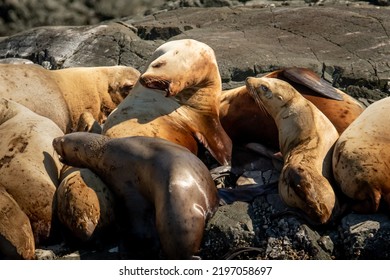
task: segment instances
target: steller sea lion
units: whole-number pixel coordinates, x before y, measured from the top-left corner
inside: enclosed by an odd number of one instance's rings
[[[0,152],[0,184],[5,190],[16,202],[21,210],[26,214],[29,219],[34,237],[35,244],[39,244],[49,238],[52,226],[53,210],[53,200],[56,189],[59,183],[58,178],[62,165],[59,161],[52,146],[52,139],[63,135],[63,133],[54,122],[33,112],[27,108],[15,102],[0,97],[0,133],[1,137]],[[9,230],[17,233],[20,231],[10,228]],[[6,221],[0,220],[0,224]]]
[[[198,142],[202,143],[210,152],[213,157],[221,164],[226,165],[230,163],[232,146],[231,141],[222,127],[218,115],[218,96],[221,89],[221,80],[215,56],[213,50],[205,44],[194,40],[187,39],[168,42],[157,48],[142,75],[132,91],[115,110],[108,117],[103,127],[103,134],[112,137],[141,136],[159,137],[186,147],[196,155],[198,148]]]
[[[200,247],[206,221],[216,212],[219,202],[217,191],[209,171],[202,161],[187,149],[182,146],[160,138],[138,136],[119,138],[111,138],[101,135],[82,132],[76,132],[61,137],[55,138],[53,142],[54,147],[64,163],[77,167],[85,167],[90,169],[102,179],[112,190],[118,199],[125,207],[125,219],[129,232],[129,238],[132,248],[146,253],[151,252],[160,246],[168,259],[190,259],[195,257]],[[156,259],[156,254],[151,257]]]
[[[35,252],[35,245],[34,238],[30,222],[27,216],[12,197],[5,189],[4,187],[0,185],[0,259],[33,259]]]
[[[73,235],[81,240],[86,241],[90,239],[98,233],[106,230],[115,222],[115,216],[114,212],[115,204],[113,195],[111,191],[101,179],[89,169],[66,166],[61,170],[60,183],[56,192],[56,210],[59,220]]]
[[[301,209],[313,223],[320,224],[327,223],[336,207],[336,198],[335,193],[329,181],[332,177],[331,166],[331,154],[333,150],[333,146],[339,135],[336,129],[326,116],[311,103],[307,100],[287,82],[273,78],[253,78],[249,77],[246,81],[247,88],[259,107],[263,107],[274,119],[278,129],[280,148],[284,161],[278,185],[279,194],[287,205]]]
[[[95,119],[100,123],[104,122],[107,116],[125,97],[134,85],[139,76],[139,72],[135,69],[131,67],[120,66],[98,67],[79,67],[56,70],[48,70],[38,65],[22,64],[0,64],[0,96],[19,103],[25,106],[36,113],[50,119],[56,123],[65,134],[76,130],[80,115],[85,112],[90,112]]]
[[[390,168],[389,164],[390,160],[390,98],[388,97],[372,103],[340,136],[335,145],[333,156],[333,173],[336,181],[339,185],[344,194],[353,199],[352,206],[353,210],[362,213],[372,213],[377,212],[381,201],[384,201],[388,211],[390,208]]]
[[[246,87],[246,86],[223,91],[220,96],[219,115],[221,123],[227,133],[234,143],[247,144],[245,143],[256,142],[262,143],[272,148],[278,148],[278,130],[272,117],[254,102]],[[327,82],[318,77],[311,69],[293,67],[275,71],[263,76],[270,78],[277,78],[285,81],[289,83],[300,93],[311,102],[326,115],[336,128],[339,133],[343,132],[353,120],[363,112],[364,108],[357,100],[345,93],[333,87]]]

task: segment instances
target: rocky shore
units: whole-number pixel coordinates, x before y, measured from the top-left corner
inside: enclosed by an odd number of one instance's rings
[[[126,11],[119,0],[113,9],[122,14],[109,13],[109,8],[103,8],[103,1],[68,2],[39,1],[42,8],[31,9],[26,3],[23,12],[10,4],[5,17],[6,1],[2,1],[2,14],[0,48],[0,58],[9,60],[26,59],[50,69],[55,69],[79,66],[129,65],[141,70],[152,52],[165,41],[186,38],[191,38],[207,43],[215,50],[225,90],[243,84],[245,77],[259,75],[282,67],[297,66],[310,68],[330,82],[367,105],[390,94],[390,23],[388,1],[384,0],[373,3],[362,2],[300,1],[193,1],[149,1],[135,12],[136,0]],[[390,221],[386,211],[371,215],[359,215],[355,213],[346,213],[333,224],[320,227],[308,224],[304,219],[285,211],[286,207],[280,199],[275,186],[249,202],[239,202],[222,206],[207,226],[201,254],[202,259],[218,259],[229,256],[233,258],[250,259],[389,259]],[[39,259],[111,259],[121,258],[115,238],[115,229],[111,231],[112,241],[108,245],[97,240],[84,244],[67,237],[41,248],[37,253]],[[221,184],[235,183],[238,176],[246,186],[245,176],[255,181],[258,186],[273,184],[278,170],[267,168],[258,171],[247,167],[234,176],[227,174]],[[48,20],[25,23],[21,29],[19,22],[24,22],[23,16],[30,17],[32,12],[43,13],[43,7],[50,8],[42,17]],[[75,20],[76,10],[81,14],[89,14],[89,19]],[[68,15],[68,21],[59,21],[59,14]],[[234,255],[234,250],[246,247],[247,251]],[[87,8],[93,6],[102,8],[92,12]],[[59,9],[66,6],[67,14],[63,14]],[[257,160],[270,161],[260,155]],[[211,2],[220,7],[210,7]]]

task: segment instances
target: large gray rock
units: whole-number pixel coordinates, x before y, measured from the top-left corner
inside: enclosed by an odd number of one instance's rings
[[[37,63],[47,62],[46,67],[59,68],[83,65],[88,66],[122,64],[131,65],[142,70],[151,52],[159,45],[168,40],[191,38],[205,42],[215,50],[225,88],[240,84],[247,76],[261,74],[278,68],[290,66],[301,66],[311,68],[338,86],[364,97],[379,99],[390,92],[389,44],[390,24],[388,17],[390,8],[352,7],[342,9],[338,6],[320,7],[266,8],[238,6],[216,8],[186,8],[160,12],[149,16],[141,17],[130,17],[97,25],[73,27],[43,27],[26,31],[3,39],[0,43],[0,58],[15,57],[30,59]]]

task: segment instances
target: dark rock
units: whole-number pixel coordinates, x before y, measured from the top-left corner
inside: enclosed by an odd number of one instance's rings
[[[390,237],[390,220],[388,216],[383,214],[369,215],[350,214],[342,219],[340,230],[343,237],[343,251],[345,255],[343,257],[347,259],[390,259],[390,243],[388,242]]]

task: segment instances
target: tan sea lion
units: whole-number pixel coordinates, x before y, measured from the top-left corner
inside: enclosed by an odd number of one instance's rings
[[[35,251],[35,244],[30,222],[27,216],[12,197],[5,189],[3,186],[0,186],[0,259],[33,259]]]
[[[215,56],[213,50],[205,44],[194,40],[187,39],[168,42],[157,48],[142,75],[132,91],[115,110],[108,117],[103,129],[103,134],[112,137],[141,136],[159,137],[186,147],[192,152],[196,154],[198,150],[198,142],[202,143],[210,152],[218,162],[225,165],[230,162],[232,145],[230,139],[221,126],[218,115],[218,95],[221,90],[221,80]]]
[[[234,143],[239,143],[244,144],[252,142],[259,142],[273,148],[278,148],[278,131],[274,121],[271,116],[254,102],[245,85],[244,86],[224,91],[220,96],[219,116],[223,127]],[[353,120],[363,112],[364,108],[357,100],[345,93],[333,87],[327,82],[318,77],[312,70],[305,68],[292,67],[275,71],[265,75],[265,77],[281,79],[289,83],[300,93],[309,100],[329,118],[340,134],[343,132]]]
[[[388,97],[371,104],[342,134],[335,145],[333,156],[333,170],[334,176],[341,189],[346,195],[354,200],[354,204],[353,209],[361,213],[373,213],[377,211],[382,200],[385,204],[388,210],[390,210],[390,116],[390,98]]]
[[[336,204],[336,198],[335,193],[329,181],[332,177],[331,166],[331,154],[333,150],[333,146],[339,135],[336,129],[326,116],[311,103],[307,100],[287,82],[273,78],[249,78],[245,81],[249,91],[255,100],[259,107],[263,107],[273,118],[278,128],[280,148],[284,161],[284,165],[279,180],[278,189],[281,197],[287,205],[301,209],[313,223],[323,224],[329,221]]]
[[[111,138],[101,135],[81,132],[77,132],[54,139],[53,145],[64,162],[70,165],[89,168],[111,187],[117,198],[125,205],[126,220],[130,233],[128,237],[132,240],[131,247],[146,253],[154,251],[160,239],[161,247],[167,258],[174,259],[189,259],[195,257],[200,247],[206,221],[215,213],[219,202],[216,188],[209,171],[202,161],[187,149],[164,139],[138,136],[121,138]],[[156,254],[151,257],[156,258]]]
[[[47,117],[56,123],[64,133],[75,131],[81,114],[87,111],[100,123],[104,122],[107,116],[125,97],[129,92],[139,77],[139,72],[135,69],[131,67],[120,66],[98,67],[79,67],[56,70],[49,70],[37,65],[30,65],[0,64],[0,97],[15,101],[27,107],[31,110],[40,115]]]
[[[114,197],[108,186],[95,174],[90,170],[86,168],[80,168],[65,166],[61,172],[60,181],[61,182],[56,191],[56,209],[59,220],[74,236],[84,241],[88,240],[95,234],[103,231],[113,224],[115,219],[114,208],[115,206]]]
[[[0,98],[0,133],[1,137],[0,150],[0,183],[11,197],[14,199],[22,211],[26,214],[30,221],[36,245],[47,239],[50,235],[53,215],[52,211],[54,194],[58,185],[59,170],[63,168],[52,146],[52,139],[63,135],[63,133],[54,122],[33,112],[27,108],[15,102]]]

